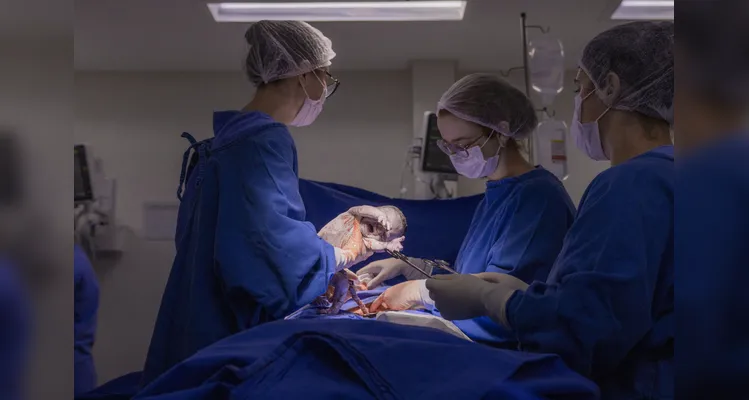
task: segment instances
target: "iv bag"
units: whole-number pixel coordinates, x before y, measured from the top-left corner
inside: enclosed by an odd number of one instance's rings
[[[566,143],[567,127],[565,122],[552,119],[545,119],[540,122],[537,128],[535,139],[535,147],[537,162],[547,170],[551,172],[561,180],[565,180],[568,176],[566,148]]]
[[[550,106],[555,96],[562,92],[564,84],[564,51],[561,42],[557,39],[545,35],[529,41],[528,54],[529,70],[530,74],[531,86],[534,91],[538,92],[541,96],[544,108]]]

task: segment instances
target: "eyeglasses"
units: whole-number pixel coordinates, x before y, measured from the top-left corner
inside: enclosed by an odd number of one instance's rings
[[[335,92],[338,88],[340,84],[340,81],[334,77],[327,71],[325,71],[326,79],[326,84],[328,89],[327,92],[326,99],[331,97]]]
[[[450,143],[442,139],[437,140],[436,144],[444,153],[451,156],[456,155],[463,157],[469,157],[468,149],[476,145],[485,135],[481,135],[465,146],[457,144]],[[493,130],[486,138],[483,143],[478,147],[481,148],[485,145],[494,133]]]

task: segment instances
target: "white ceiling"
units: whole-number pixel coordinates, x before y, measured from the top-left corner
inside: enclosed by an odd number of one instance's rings
[[[70,2],[57,0],[2,0],[0,4],[0,41],[8,43],[31,40],[47,40],[51,38],[58,40],[63,37],[72,35],[73,18],[73,9]]]
[[[608,19],[619,0],[469,0],[464,20],[453,22],[355,22],[314,24],[332,40],[337,56],[333,64],[333,69],[346,70],[401,69],[407,67],[409,60],[422,59],[457,59],[461,70],[490,70],[507,69],[522,64],[519,13],[527,12],[529,25],[551,26],[551,32],[563,41],[569,66],[573,67],[585,43],[597,33],[617,23]],[[203,0],[75,0],[75,67],[79,70],[241,70],[245,49],[244,34],[247,24],[214,22]],[[540,33],[536,30],[530,30],[529,39]]]

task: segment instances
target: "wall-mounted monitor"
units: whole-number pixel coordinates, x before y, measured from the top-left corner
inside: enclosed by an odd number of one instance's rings
[[[19,151],[15,136],[9,133],[0,133],[0,205],[8,206],[9,205],[15,205],[19,202],[21,195],[21,173],[20,168]]]
[[[449,156],[438,147],[437,142],[441,137],[437,124],[437,115],[432,112],[426,112],[424,120],[424,138],[422,156],[422,163],[421,167],[422,171],[426,172],[448,174],[455,174],[457,173],[450,160]]]
[[[74,203],[93,201],[94,197],[91,173],[91,165],[88,152],[85,145],[74,145]]]

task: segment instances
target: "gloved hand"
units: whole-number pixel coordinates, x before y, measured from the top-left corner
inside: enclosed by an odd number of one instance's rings
[[[371,206],[357,206],[350,208],[347,212],[350,214],[355,216],[359,218],[368,218],[376,221],[385,228],[386,232],[391,230],[391,225],[386,214],[382,210],[377,207]]]
[[[425,279],[404,282],[391,287],[384,291],[369,307],[369,312],[388,311],[398,311],[416,308],[421,308],[426,307],[432,303],[425,286]]]
[[[365,238],[362,240],[365,246],[370,250],[374,252],[383,252],[387,250],[398,252],[402,251],[403,247],[402,243],[405,239],[405,235],[392,240],[389,242],[383,242],[376,239],[370,238]]]
[[[362,282],[367,282],[368,289],[372,289],[380,285],[385,281],[403,275],[409,280],[424,279],[424,275],[420,273],[401,260],[394,258],[389,258],[383,260],[375,261],[360,269],[357,274]],[[431,268],[426,266],[421,259],[408,258],[408,259],[431,275]]]
[[[499,273],[487,272],[474,275],[464,274],[438,275],[426,281],[425,285],[438,310],[443,317],[449,320],[464,320],[484,316],[488,316],[496,322],[510,329],[506,315],[506,304],[514,292],[518,290],[526,291],[528,284],[510,275]]]
[[[361,262],[366,260],[371,257],[374,253],[370,251],[355,253],[352,251],[344,250],[338,247],[334,247],[334,251],[336,264],[335,272],[348,268]]]

